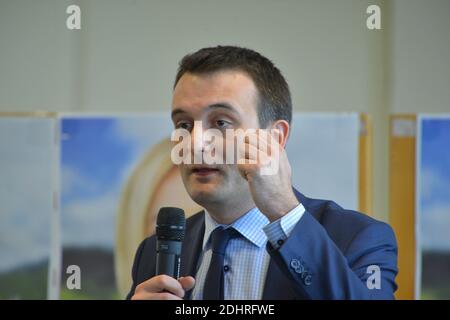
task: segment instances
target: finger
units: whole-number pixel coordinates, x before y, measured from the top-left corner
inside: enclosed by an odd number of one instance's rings
[[[244,142],[257,147],[261,151],[269,156],[271,156],[274,151],[278,150],[282,146],[279,142],[281,135],[280,130],[276,129],[269,129],[271,130],[263,129],[258,129],[255,134],[246,135],[244,138]]]
[[[186,277],[180,277],[178,280],[185,291],[189,291],[190,290],[195,286],[195,280],[192,276],[188,276]]]
[[[157,293],[151,292],[141,291],[139,292],[134,294],[131,298],[131,300],[181,300],[181,298],[180,297],[168,292],[163,292]]]
[[[242,163],[256,164],[258,159],[258,152],[259,152],[258,148],[250,144],[246,143],[243,143],[239,145],[239,149],[238,160],[240,160],[245,161]]]
[[[268,151],[266,152],[270,155],[275,151],[277,150],[284,149],[282,145],[281,146],[281,141],[282,135],[280,130],[278,129],[272,129],[268,130],[264,130],[259,140],[260,145],[260,149],[263,148]]]
[[[243,138],[244,138],[244,142],[249,143],[257,147],[258,143],[258,131],[260,130],[252,130],[248,129],[250,130],[245,131],[245,134]]]
[[[271,134],[267,135],[266,138],[270,141],[268,142],[269,148],[269,152],[270,156],[279,157],[279,154],[285,152],[285,149],[281,143],[280,144],[280,139],[282,139],[282,134],[280,130],[278,129],[271,129]]]
[[[140,289],[148,292],[155,293],[167,291],[181,298],[184,296],[184,291],[180,283],[175,279],[169,276],[165,275],[158,275],[140,284],[138,287]]]
[[[162,292],[164,293],[159,293],[155,294],[155,298],[153,299],[160,300],[182,300],[182,297],[172,294],[168,292]]]
[[[264,150],[259,149],[253,145],[247,144],[249,143],[245,143],[240,146],[239,152],[238,163],[239,165],[246,164],[264,166],[270,164],[271,156]]]
[[[250,144],[251,145],[259,149],[263,150],[267,150],[267,140],[266,136],[269,134],[266,129],[259,129],[255,132],[251,132],[247,133],[244,137],[244,143]]]
[[[266,147],[272,143],[277,144],[281,144],[281,139],[282,135],[280,130],[272,128],[273,129],[257,129],[256,131],[248,130],[245,133],[243,137],[245,142],[253,145],[257,147]],[[236,139],[238,138],[238,135],[235,135]]]

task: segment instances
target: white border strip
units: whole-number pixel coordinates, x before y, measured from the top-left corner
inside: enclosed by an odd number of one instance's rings
[[[421,172],[420,168],[421,160],[422,138],[422,119],[425,117],[421,114],[417,114],[416,121],[416,130],[415,173],[416,178],[415,181],[415,231],[415,259],[416,263],[415,268],[415,289],[414,296],[416,300],[420,300],[421,292],[422,264],[421,235],[421,225],[420,221],[421,213],[420,207],[421,203],[420,199],[421,191]]]
[[[51,256],[49,268],[47,294],[47,298],[50,300],[56,300],[60,299],[61,273],[61,267],[62,263],[61,254],[62,246],[61,248],[60,227],[60,170],[61,172],[60,163],[60,118],[57,116],[53,118],[54,137],[54,155],[52,160],[54,169],[53,171],[52,182],[53,187],[52,194],[53,207],[51,224],[50,228],[51,232]]]

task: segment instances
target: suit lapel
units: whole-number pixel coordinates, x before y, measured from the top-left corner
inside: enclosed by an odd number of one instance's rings
[[[187,226],[186,231],[186,236],[184,240],[181,255],[181,261],[180,274],[183,276],[187,276],[189,275],[195,277],[197,270],[197,265],[200,254],[201,253],[205,227],[204,218],[204,211],[198,213],[198,219],[192,221],[191,227]],[[186,295],[185,299],[190,299],[192,291],[191,289]]]

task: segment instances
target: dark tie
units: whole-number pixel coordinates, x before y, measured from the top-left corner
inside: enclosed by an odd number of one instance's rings
[[[211,234],[211,242],[212,252],[211,261],[205,280],[203,295],[203,299],[208,300],[224,300],[224,258],[227,245],[230,239],[239,236],[239,232],[232,228],[225,229],[221,227],[217,227]]]

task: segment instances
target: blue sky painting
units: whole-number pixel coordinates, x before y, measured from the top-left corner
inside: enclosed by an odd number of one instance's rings
[[[446,116],[420,116],[418,143],[419,149],[418,168],[418,205],[417,210],[419,226],[418,233],[421,266],[420,283],[422,299],[450,299],[450,115]]]

